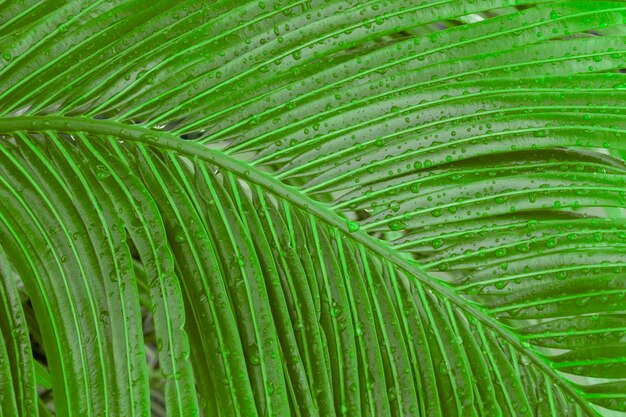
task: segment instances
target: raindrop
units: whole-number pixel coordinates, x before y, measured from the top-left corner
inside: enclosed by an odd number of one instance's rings
[[[358,222],[352,221],[348,221],[347,224],[349,232],[355,232],[359,230],[360,229],[360,225]]]
[[[99,180],[103,180],[111,176],[111,172],[103,165],[98,165],[96,168],[96,176]]]
[[[251,353],[249,359],[250,364],[256,366],[260,365],[261,361],[259,355],[259,350],[256,344],[250,346],[250,349]]]
[[[182,243],[186,241],[185,235],[183,231],[181,230],[179,231],[177,231],[174,235],[174,242],[178,243]]]
[[[441,361],[439,364],[438,368],[439,372],[443,375],[445,375],[449,372],[448,371],[447,367],[444,361]]]
[[[437,249],[443,246],[444,242],[443,239],[439,238],[438,238],[434,240],[431,245],[432,245],[433,249]]]
[[[583,307],[589,303],[590,299],[589,297],[585,297],[585,298],[580,299],[575,302],[576,305],[580,307]]]
[[[404,230],[406,228],[406,224],[404,222],[397,220],[390,222],[389,227],[391,230],[396,231]]]
[[[109,315],[108,311],[104,310],[106,311],[101,311],[99,317],[100,317],[100,321],[104,324],[108,324],[109,316]]]
[[[440,217],[442,215],[443,211],[440,209],[434,209],[433,211],[432,209],[431,215],[434,217]]]

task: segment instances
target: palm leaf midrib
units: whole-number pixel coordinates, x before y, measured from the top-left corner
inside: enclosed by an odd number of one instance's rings
[[[464,299],[446,284],[423,271],[420,266],[386,243],[369,235],[363,230],[351,231],[347,221],[325,205],[316,201],[305,195],[296,188],[283,183],[269,174],[230,156],[221,151],[203,146],[197,143],[184,140],[168,132],[152,130],[142,125],[130,125],[110,120],[100,120],[82,117],[51,116],[22,116],[6,118],[0,118],[0,134],[9,132],[26,131],[41,132],[45,131],[84,132],[99,136],[112,136],[132,142],[144,143],[150,146],[197,158],[214,165],[258,186],[316,217],[328,225],[336,228],[344,235],[382,258],[386,259],[415,279],[420,281],[439,296],[452,302],[469,316],[473,317],[489,328],[494,331],[522,355],[526,357],[544,373],[550,377],[559,388],[591,415],[599,415],[571,383],[562,377],[547,363],[539,356],[524,346],[519,336],[511,332],[501,323],[487,313],[483,308]]]

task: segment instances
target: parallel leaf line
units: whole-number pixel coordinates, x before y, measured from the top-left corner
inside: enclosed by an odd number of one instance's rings
[[[364,25],[363,21],[333,32],[328,33],[322,36],[305,42],[280,54],[274,55],[269,59],[259,63],[226,80],[222,83],[212,87],[195,96],[190,99],[183,100],[179,105],[179,107],[183,106],[192,100],[196,100],[203,97],[211,94],[219,88],[234,82],[259,69],[271,62],[285,58],[297,51],[331,38],[348,30],[352,30]],[[453,0],[443,0],[438,2],[419,6],[402,10],[388,14],[388,18],[407,13],[417,10],[451,2]],[[185,88],[202,76],[198,76],[189,80],[187,80],[168,92],[168,94]],[[176,111],[176,107],[161,114],[155,119],[151,121],[157,123]],[[126,118],[157,99],[153,99],[146,102],[137,108],[121,116],[121,118]],[[375,22],[375,18],[371,18],[365,22],[371,23]],[[363,8],[374,1],[371,1],[360,6]]]
[[[402,370],[398,369],[394,360],[393,361],[392,347],[394,346],[389,336],[389,331],[385,325],[386,320],[378,298],[375,293],[372,296],[372,303],[379,323],[382,336],[384,340],[384,345],[388,358],[391,370],[392,378],[397,397],[396,398],[398,402],[398,410],[403,410],[403,401],[402,390],[399,384],[400,380],[399,374]],[[387,268],[391,280],[395,280],[396,278],[391,267],[392,265],[385,259],[383,259],[381,269]],[[337,229],[335,233],[340,233]],[[383,277],[381,273],[381,278]]]
[[[430,54],[464,45],[471,42],[485,40],[491,37],[496,37],[503,33],[514,32],[520,29],[526,29],[539,25],[537,24],[523,25],[517,28],[459,42],[454,42],[447,45],[429,50],[389,63],[375,67],[345,78],[339,81],[328,84],[310,91],[284,103],[283,106],[317,95],[319,92],[328,90],[347,82],[363,77],[375,72],[379,72],[396,65]],[[255,101],[260,100],[276,91],[288,89],[284,86],[254,98],[242,101],[237,105],[223,111],[217,112],[197,121],[193,124],[185,127],[185,130],[189,130],[229,111]],[[383,93],[367,97],[368,101],[381,97],[412,89],[434,83],[429,81],[398,88],[390,89]],[[329,112],[324,111],[320,113],[300,119],[296,122],[284,125],[275,131],[282,131],[324,115]],[[204,138],[201,142],[208,142],[245,124],[249,121],[245,120],[231,126],[217,133]],[[436,82],[460,77],[472,73],[465,71],[452,76],[439,78]],[[273,113],[277,109],[273,107],[253,116],[258,118]],[[359,104],[366,99],[361,99],[333,109],[339,111],[354,104]],[[579,17],[598,13],[596,11],[570,15],[568,17]],[[440,65],[449,61],[439,61],[422,68]],[[621,8],[609,9],[605,11],[615,11],[626,10],[626,6]],[[486,67],[484,70],[502,69],[503,67]],[[232,148],[233,153],[238,149]],[[464,59],[471,59],[473,55]],[[399,74],[409,73],[407,71]],[[378,79],[371,82],[378,82]],[[179,133],[180,129],[174,132]]]
[[[594,334],[609,333],[618,332],[626,332],[626,327],[611,327],[607,328],[597,329],[575,330],[571,330],[559,332],[548,332],[533,334],[525,334],[520,337],[526,340],[534,340],[548,338],[560,337],[581,336],[589,335]]]
[[[264,356],[263,352],[266,344],[262,338],[260,332],[259,318],[253,304],[253,291],[249,283],[255,277],[250,277],[245,267],[239,263],[239,268],[246,291],[251,316],[256,340],[262,357]],[[215,190],[204,163],[200,167],[200,172],[211,193],[211,197],[215,202],[220,200]],[[232,247],[232,252],[236,259],[241,259],[242,257],[236,238],[233,233],[233,228],[227,227],[228,238]],[[227,225],[229,223],[228,218],[224,212],[224,208],[220,203],[215,206],[219,213],[222,222]],[[260,360],[260,365],[263,378],[265,383],[269,382],[267,365],[264,360]],[[267,406],[267,414],[272,416],[273,404],[268,397]]]
[[[369,223],[364,223],[361,227],[365,230],[369,230],[385,224],[389,224],[395,221],[406,220],[419,215],[435,211],[454,207],[458,207],[470,204],[492,200],[501,197],[521,196],[527,194],[537,192],[537,190],[548,191],[603,191],[619,193],[624,191],[622,187],[579,186],[570,186],[566,187],[549,187],[526,190],[512,191],[499,193],[478,198],[474,198],[456,202],[440,205],[433,207],[406,212],[400,215],[393,215],[387,218]],[[582,208],[587,205],[580,204]],[[621,205],[616,207],[622,207]]]
[[[369,288],[375,288],[373,277],[373,273],[370,267],[370,263],[367,261],[368,257],[365,251],[365,249],[361,244],[358,248],[360,257],[362,261],[364,277]],[[368,402],[372,411],[376,410],[375,404],[375,400],[371,392],[371,388],[366,387],[368,392]],[[378,303],[374,304],[372,301],[372,312],[374,316],[379,316],[378,307]],[[366,373],[364,377],[366,384],[370,384],[370,376]],[[335,229],[335,234],[337,235],[341,233],[339,229]],[[437,388],[435,385],[434,389],[436,392]],[[382,352],[381,354],[381,362],[382,360]],[[372,414],[373,417],[375,414]],[[386,389],[386,383],[385,386]]]
[[[407,152],[367,164],[363,164],[359,168],[345,172],[332,178],[308,187],[307,186],[305,192],[310,193],[324,187],[343,179],[349,177],[373,167],[384,165],[418,155],[430,153],[434,150],[447,149],[462,144],[469,143],[483,139],[492,139],[528,133],[543,133],[547,131],[574,130],[588,130],[590,127],[586,125],[561,125],[557,126],[549,126],[529,128],[521,128],[467,137],[435,145],[425,147],[415,150]],[[594,130],[602,132],[620,134],[626,130],[618,128],[609,128],[598,126],[594,126]],[[548,148],[547,145],[542,148]],[[622,146],[626,149],[626,145]]]
[[[70,232],[60,213],[37,181],[19,162],[13,155],[0,145],[1,150],[17,169],[27,180],[45,203],[55,218],[63,232],[72,251],[76,259],[82,259],[79,255],[78,250]],[[103,340],[100,333],[101,331],[95,306],[94,297],[92,293],[92,289],[89,285],[87,275],[81,262],[77,262],[80,273],[88,298],[88,302],[91,313],[91,317],[96,325],[94,328],[98,340],[97,344],[99,353],[100,365],[102,376],[107,375],[102,353]],[[17,136],[28,145],[43,163],[54,178],[65,191],[69,192],[63,181],[58,175],[55,169],[49,164],[47,160],[22,132],[17,132]],[[107,398],[109,389],[105,378],[103,381],[103,388]],[[84,359],[84,349],[81,349],[81,357],[84,367],[84,375],[87,375]],[[88,405],[91,413],[92,402],[88,401]],[[105,409],[108,410],[108,404],[105,400]]]
[[[86,191],[85,193],[91,202],[95,212],[103,226],[107,224],[104,218],[101,206],[100,205],[90,189],[86,179],[79,168],[78,170],[72,158],[67,151],[59,142],[59,138],[52,132],[46,132],[59,151],[65,158],[72,170],[74,172]],[[133,368],[129,354],[132,350],[131,344],[129,338],[128,326],[124,325],[124,343],[126,347],[126,364],[128,372],[127,375],[128,386],[133,388],[132,372],[130,372]],[[116,256],[115,249],[112,244],[113,240],[110,231],[108,227],[102,227],[106,238],[105,241],[109,249],[117,271],[121,270],[118,257]],[[135,405],[134,393],[134,389],[128,389],[131,404]],[[126,308],[122,308],[121,311],[123,322],[128,323]],[[120,305],[124,306],[124,301],[121,290],[118,294]],[[131,415],[136,416],[136,408],[132,407]],[[64,183],[63,187],[70,196],[70,191]],[[93,246],[96,242],[94,239],[90,239]],[[84,224],[88,231],[88,224]],[[96,250],[94,245],[94,254]]]
[[[17,63],[24,59],[39,46],[54,36],[57,31],[53,31],[44,36],[43,38],[33,44],[31,44],[29,50],[25,53],[20,55],[12,61],[12,64],[0,69],[0,75],[3,75],[7,70],[12,68]],[[97,0],[73,16],[64,24],[71,25],[92,9],[101,4],[105,0]],[[25,77],[0,94],[0,101],[4,99],[6,95],[24,83],[29,77]]]
[[[21,302],[16,299],[17,288],[10,278],[9,260],[0,244],[0,278],[5,279],[8,284],[0,285],[0,313],[2,318],[2,322],[6,323],[11,331],[19,332],[25,328],[23,321],[21,326],[17,315],[22,314]],[[16,361],[10,361],[16,367],[17,371],[15,384],[16,392],[16,404],[23,413],[27,413],[27,400],[23,394],[26,389],[34,382],[34,378],[29,380],[24,373],[24,365],[22,360],[24,356],[29,355],[27,361],[32,370],[32,365],[29,351],[31,349],[30,340],[26,346],[24,343],[21,347],[16,336],[13,340],[4,342],[8,356],[12,354]],[[19,310],[15,308],[17,303]],[[10,289],[6,288],[10,285]]]
[[[346,285],[348,280],[350,279],[350,273],[349,273],[345,257],[342,239],[338,230],[335,230],[334,233],[331,232],[335,237],[337,248],[337,252],[339,259],[340,266],[342,275],[341,278],[342,285],[346,288],[346,293],[348,300],[350,310],[355,313],[353,313],[356,318],[356,313],[354,307],[356,301],[354,298],[352,289],[350,284]],[[357,335],[357,345],[356,349],[360,352],[362,357],[363,357],[362,353],[361,342],[360,338]],[[367,367],[367,364],[364,360],[364,366]],[[355,327],[359,323],[354,323]]]
[[[40,223],[30,207],[2,176],[0,176],[0,181],[5,189],[9,190],[20,203],[25,211],[33,220],[38,230],[46,241],[49,248],[55,248],[48,234]],[[36,281],[49,313],[50,317],[54,317],[47,294],[41,286],[41,279],[38,270],[35,266],[30,255],[25,255],[36,279]],[[22,249],[24,254],[32,253],[32,251],[27,250],[21,236],[24,236],[14,229],[11,222],[8,221],[2,212],[0,212],[0,219],[10,231],[15,240]],[[61,273],[63,285],[68,298],[72,298],[68,283],[68,277],[63,267],[56,250],[52,250],[52,254]],[[78,322],[74,304],[70,303],[70,308],[75,328],[78,334],[82,333]],[[80,355],[83,368],[83,379],[88,382],[86,371],[84,352],[80,348]],[[60,362],[61,371],[65,379],[67,375],[66,367],[62,359]],[[65,350],[59,343],[61,339],[60,337],[55,337],[58,352],[62,352]],[[66,404],[72,404],[70,393],[64,389]],[[60,334],[58,327],[54,320],[50,320],[53,329],[56,335]],[[7,155],[4,147],[0,146],[0,151]],[[85,393],[88,393],[88,383],[85,386]],[[88,401],[88,410],[92,404]]]
[[[551,304],[563,301],[570,301],[602,296],[621,294],[622,296],[626,293],[626,289],[621,289],[615,290],[598,291],[551,298],[547,298],[540,300],[529,302],[519,303],[513,304],[503,307],[488,309],[489,313],[495,314],[524,308],[540,306],[548,304]],[[624,361],[626,361],[625,357]]]
[[[484,280],[465,285],[455,286],[456,290],[465,292],[467,290],[474,287],[495,284],[500,282],[504,282],[522,278],[528,278],[539,275],[553,274],[560,272],[576,271],[594,268],[599,268],[603,269],[617,267],[626,267],[626,263],[616,262],[618,263],[590,264],[578,264],[574,266],[566,266],[519,274],[505,276],[493,279]]]
[[[385,92],[378,95],[368,96],[368,100],[374,99],[381,95],[386,95],[395,94],[427,85],[432,85],[470,75],[475,75],[491,71],[501,70],[509,68],[512,64],[500,65],[491,67],[481,66],[480,69],[460,72],[454,75],[444,76],[436,79],[398,88],[394,88],[386,89]],[[614,50],[612,51],[573,55],[562,57],[546,59],[540,59],[532,61],[523,62],[514,64],[519,68],[525,66],[572,61],[576,60],[579,61],[583,58],[587,58],[624,53],[626,50]],[[202,124],[198,121],[192,124],[184,126],[184,130],[189,131]],[[310,118],[319,118],[324,116],[326,112],[319,112]],[[281,103],[281,106],[272,107],[272,111],[285,105],[290,102]],[[220,135],[227,133],[228,128],[219,131]],[[442,61],[435,64],[440,66],[450,61]],[[333,109],[333,112],[341,110],[342,105]],[[373,80],[370,84],[379,84],[380,80]],[[210,141],[214,136],[208,136],[204,142]],[[234,152],[240,149],[233,147],[229,151]],[[357,78],[362,78],[364,73],[359,73]],[[256,114],[252,117],[258,118],[261,114]],[[300,122],[306,120],[306,117],[298,120]],[[181,132],[181,129],[176,129],[175,133]],[[475,57],[471,57],[466,59],[470,61]],[[233,126],[238,128],[239,124],[233,124]],[[298,97],[299,99],[303,98],[305,94]],[[353,105],[359,101],[349,103]],[[290,123],[283,126],[290,126]],[[161,120],[151,122],[156,123]],[[255,143],[251,141],[247,143]],[[192,100],[198,98],[194,97]],[[427,68],[428,66],[422,67]]]
[[[553,367],[558,369],[558,368],[578,366],[595,365],[609,364],[622,363],[626,363],[626,358],[622,357],[617,358],[598,358],[594,359],[577,361],[565,362],[557,362],[553,363]]]
[[[94,120],[83,118],[71,118],[58,116],[38,117],[18,117],[0,119],[0,131],[37,130],[86,131],[94,134],[111,135],[130,141],[144,143],[151,146],[169,149],[184,154],[198,157],[225,170],[230,171],[241,178],[262,187],[278,197],[282,198],[314,216],[323,222],[338,229],[344,234],[365,247],[382,258],[389,259],[399,268],[408,272],[420,289],[422,283],[451,301],[468,314],[474,317],[496,332],[519,352],[527,357],[588,413],[592,415],[596,414],[591,405],[580,397],[579,393],[540,358],[528,352],[522,344],[520,338],[506,330],[491,316],[487,314],[487,310],[463,298],[448,285],[427,275],[417,264],[401,256],[388,246],[372,238],[363,231],[352,232],[345,221],[327,207],[305,196],[298,190],[282,183],[266,173],[253,169],[247,164],[226,155],[222,152],[193,143],[186,142],[164,132],[155,132],[140,126],[131,126],[103,120]]]
[[[484,333],[483,326],[478,322],[477,327],[479,336],[485,349],[486,356],[488,357],[491,364],[493,365],[492,368],[502,392],[505,398],[511,416],[516,415],[516,408],[512,403],[507,387],[508,383],[503,379],[496,361],[489,342],[486,338]]]
[[[536,244],[537,243],[545,242],[553,238],[566,237],[572,234],[581,235],[599,232],[608,233],[612,233],[616,230],[608,229],[590,229],[583,232],[578,230],[552,234],[546,236],[536,237],[532,237],[528,239],[521,239],[509,244],[497,245],[481,249],[488,254],[494,252],[494,253],[499,249],[504,249],[515,248],[521,244],[528,243]],[[423,268],[427,270],[446,262],[454,262],[465,259],[470,259],[477,256],[483,257],[477,251],[469,253],[465,253],[455,256],[450,256],[437,261],[421,264]],[[615,245],[615,247],[622,246],[626,247],[626,245]],[[495,258],[500,261],[504,258]],[[593,249],[592,245],[589,249]],[[581,247],[585,247],[583,244]],[[485,262],[484,265],[488,265]]]
[[[394,294],[398,304],[398,316],[401,317],[403,329],[408,340],[407,347],[409,352],[417,393],[421,393],[423,392],[421,379],[417,370],[419,363],[417,356],[415,345],[411,343],[415,338],[419,338],[419,336],[412,333],[405,313],[406,308],[402,299],[402,293],[399,284],[402,280],[396,276],[392,263],[388,260],[384,260],[390,273],[390,280],[393,286]],[[421,395],[419,395],[418,402],[420,406],[420,412],[423,413],[425,412],[423,403],[424,401]],[[465,355],[463,355],[464,362],[463,362],[467,370],[467,359]],[[455,326],[454,320],[452,321],[454,328]],[[417,414],[421,416],[425,414]],[[449,305],[446,301],[446,305],[449,306]]]
[[[125,184],[121,177],[115,173],[115,171],[108,163],[105,157],[98,152],[89,142],[89,140],[83,141],[89,149],[90,148],[94,154],[99,156],[100,161],[109,168],[109,172],[113,175],[116,181],[127,197],[127,201],[129,201],[143,226],[146,232],[146,236],[151,246],[151,250],[155,257],[155,263],[158,273],[157,277],[159,280],[159,289],[164,306],[165,320],[167,331],[168,342],[169,346],[176,346],[172,337],[173,333],[171,325],[172,322],[168,298],[165,292],[165,284],[163,278],[162,267],[160,262],[156,262],[160,257],[158,253],[152,233],[148,232],[150,229],[146,221],[145,216],[141,215],[142,211],[137,205],[130,190]],[[169,350],[170,361],[175,372],[176,368],[176,361],[174,357],[174,349]],[[124,161],[122,153],[115,141],[110,142],[114,150]],[[176,381],[177,393],[179,392],[178,385]],[[180,394],[178,394],[178,400],[180,404]]]
[[[350,206],[356,203],[372,200],[377,197],[387,194],[393,195],[395,190],[405,188],[409,185],[433,182],[450,177],[454,180],[454,177],[459,175],[468,176],[473,174],[488,173],[493,173],[495,168],[463,168],[463,170],[452,171],[432,174],[427,176],[419,177],[413,180],[400,183],[385,185],[386,186],[377,190],[369,189],[369,193],[350,199],[340,198],[339,202],[331,206],[334,210],[340,210],[346,206]],[[565,161],[567,162],[528,163],[518,165],[498,167],[497,170],[503,173],[510,171],[514,172],[528,169],[558,167],[573,165],[575,167],[590,167],[602,168],[608,171],[618,168],[612,167],[608,168],[604,165],[593,163]],[[554,174],[556,178],[560,172],[547,172],[546,174]],[[499,174],[497,178],[512,177]],[[440,189],[433,186],[428,188]],[[623,173],[626,174],[626,166]],[[419,241],[412,241],[419,243]],[[400,247],[401,245],[395,246]]]
[[[317,256],[326,293],[326,297],[332,309],[333,297],[330,288],[331,287],[327,270],[321,245],[318,229],[317,222],[314,216],[308,211],[309,223],[310,221],[315,248],[315,252]],[[336,317],[334,314],[330,314],[331,321],[333,329],[332,335],[334,335],[333,342],[337,351],[337,357],[338,379],[337,384],[333,380],[333,385],[338,386],[340,391],[340,400],[344,402],[346,397],[345,388],[345,376],[342,352],[343,351],[338,329],[340,328]],[[261,183],[257,185],[263,186]]]
[[[41,3],[37,1],[35,1],[32,5],[25,9],[20,12],[21,13],[12,14],[9,20],[2,22],[1,23],[2,26],[6,28],[23,17],[28,16],[30,12],[37,8],[37,7],[41,5]],[[3,35],[0,39],[4,37]]]
[[[626,398],[626,394],[620,393],[608,393],[604,394],[596,393],[585,393],[582,395],[586,398],[594,399],[611,398],[615,398],[619,399]]]
[[[606,116],[613,113],[596,112],[592,110],[614,110],[617,115],[619,110],[626,110],[626,107],[616,106],[607,107],[590,105],[584,106],[568,105],[558,106],[558,111],[555,105],[547,106],[535,106],[531,105],[475,112],[459,116],[442,118],[432,122],[424,123],[414,127],[398,131],[359,143],[362,148],[375,144],[377,140],[384,140],[398,137],[408,133],[412,133],[461,120],[470,120],[482,116],[497,115],[490,120],[506,119],[520,111],[528,111],[534,115],[554,114],[557,110],[559,115],[572,115],[579,116],[580,112],[568,111],[577,109],[581,110],[592,109],[589,114]],[[519,94],[529,94],[539,92],[543,89],[515,89],[490,92],[483,92],[458,96],[447,99],[434,101],[414,106],[410,109],[434,107],[442,103],[458,101],[463,102],[482,96],[493,96],[506,95],[510,97]],[[345,155],[355,154],[357,150],[353,146],[332,152],[314,160],[287,170],[282,170],[276,174],[277,178],[287,177],[297,172],[316,167],[322,163]],[[370,119],[365,123],[354,124],[320,136],[311,141],[318,145],[330,142],[324,140],[331,137],[330,141],[341,139],[347,135],[338,135],[333,138],[337,133],[348,133],[358,127],[370,125],[369,121],[377,121],[405,113],[402,111],[397,114],[392,113]],[[250,163],[256,165],[261,164],[285,154],[296,152],[301,148],[311,147],[310,141],[305,141],[254,160]],[[607,91],[607,89],[589,89],[584,92],[598,92]],[[550,92],[557,92],[572,91],[567,89],[551,89]],[[545,112],[535,112],[535,110],[548,110]]]
[[[552,387],[549,381],[545,380],[544,382],[546,387],[547,394],[549,402],[551,414],[553,416],[557,416],[553,398]]]
[[[160,61],[152,68],[143,75],[147,78],[150,73],[163,66],[168,62],[176,59],[180,56],[225,37],[253,24],[283,12],[306,2],[308,0],[298,0],[297,2],[283,7],[254,19],[245,22],[244,24],[236,26],[202,41],[181,49],[174,54]],[[160,44],[158,48],[154,49],[151,53],[155,53],[169,46],[175,42],[215,22],[214,20],[208,20],[200,25],[173,38],[164,43]],[[88,112],[87,115],[94,115],[116,99],[124,94],[125,90],[122,90],[103,103]],[[250,3],[246,3],[232,9],[225,15],[219,16],[222,18],[241,9],[245,9]],[[152,38],[160,34],[157,32],[152,34],[133,46],[134,48],[147,42]],[[140,61],[140,58],[136,58],[129,61],[123,68],[131,66]],[[121,71],[114,72],[103,82],[106,82],[118,75]],[[63,112],[77,102],[75,101],[66,106],[60,111]],[[145,54],[140,57],[145,59]],[[201,11],[196,12],[201,14]],[[144,26],[143,24],[138,27]]]
[[[456,316],[453,311],[449,300],[444,298],[442,301],[445,307],[441,309],[447,314],[451,329],[456,338],[462,340],[462,336],[460,332],[459,327]],[[472,377],[474,373],[465,349],[459,349],[461,354],[461,361],[465,372]],[[473,390],[469,390],[467,391],[473,394]],[[480,404],[479,394],[477,400]],[[398,280],[394,280],[394,286]]]
[[[185,224],[182,220],[181,215],[176,205],[171,198],[166,185],[161,175],[160,175],[143,144],[139,147],[139,151],[152,171],[157,182],[164,192],[172,209],[175,214],[176,218],[181,225]],[[183,402],[178,379],[176,376],[178,374],[177,367],[178,362],[174,356],[174,349],[169,349],[169,354],[174,376],[174,382],[176,389],[178,408],[179,410],[183,410]],[[196,251],[195,245],[190,245],[191,253],[196,264],[201,265]],[[182,228],[187,242],[193,242],[193,239],[188,228],[183,226]],[[167,325],[170,342],[173,333],[171,325],[171,321],[168,316]],[[167,298],[166,294],[164,294],[164,298]],[[169,346],[176,346],[173,344]]]
[[[295,353],[305,368],[309,376],[315,375],[312,369],[311,356],[309,349],[307,332],[299,332],[299,339],[296,335],[297,330],[294,326],[294,323],[289,316],[287,319],[293,336],[293,342],[295,345]],[[256,186],[255,191],[262,208],[262,212],[266,219],[270,233],[272,239],[276,245],[280,245],[280,240],[263,194],[264,192],[260,187]],[[291,299],[296,300],[298,296],[293,284],[294,279],[285,256],[285,251],[279,250],[278,255],[280,260],[280,264],[286,277],[286,282],[288,286],[288,294]],[[305,322],[301,309],[298,305],[294,305],[295,308],[288,313],[296,315],[295,325]],[[319,407],[317,399],[312,395],[314,391],[310,380],[307,380],[307,385],[312,402],[317,407],[316,411],[319,412]],[[230,177],[232,189],[238,189],[238,185],[235,178],[231,173]],[[238,194],[238,207],[241,213],[243,209]],[[296,413],[300,414],[300,408],[296,406]],[[244,220],[249,231],[250,230],[245,217]],[[298,341],[303,345],[298,347]],[[292,394],[295,402],[296,395]],[[271,246],[269,238],[267,243]],[[283,294],[287,291],[281,290]],[[279,276],[280,272],[276,271]],[[288,297],[283,295],[285,299]]]
[[[603,219],[594,217],[588,218],[580,218],[572,219],[564,218],[556,220],[552,220],[530,221],[536,223],[529,223],[529,220],[501,225],[494,225],[485,227],[481,223],[481,227],[471,229],[467,228],[457,232],[453,232],[442,234],[437,234],[412,241],[407,241],[400,244],[392,245],[393,248],[400,249],[407,247],[414,243],[418,244],[428,242],[440,238],[459,237],[465,235],[469,235],[483,232],[487,233],[492,231],[529,229],[535,231],[538,225],[544,226],[564,224],[567,225],[568,222],[575,221],[579,224],[590,223],[594,224]],[[615,224],[622,225],[626,225],[626,223],[618,220],[617,218]],[[623,229],[611,230],[616,233]],[[474,223],[473,220],[467,223]]]
[[[4,111],[7,113],[39,91],[61,78],[71,70],[77,67],[84,67],[84,63],[93,57],[101,53],[102,49],[97,49],[80,60],[76,61],[71,65],[65,66],[46,81],[40,85],[38,89],[28,91]],[[76,44],[70,49],[48,61],[42,66],[30,73],[16,85],[1,94],[0,98],[7,94],[20,85],[27,82],[59,61],[65,56],[71,55],[73,49],[81,47],[92,39],[100,36],[103,32],[99,32],[88,37],[83,37],[81,41]],[[53,99],[67,90],[72,89],[74,85],[98,70],[101,66],[106,66],[108,62],[105,62],[90,68],[79,75],[53,95],[48,97],[39,105],[29,109],[29,113],[33,114],[45,106]],[[138,48],[143,42],[151,39],[156,34],[152,34],[139,42],[124,50],[124,53],[117,55],[122,56]],[[133,34],[152,21],[146,20],[134,27],[132,31],[125,32],[125,36]],[[166,13],[170,9],[165,9],[150,18],[154,19]],[[125,68],[139,60],[136,59],[119,68]],[[107,31],[123,22],[119,21],[108,27]],[[58,111],[62,111],[76,102],[76,100]],[[102,82],[104,84],[113,77],[109,77]],[[108,43],[103,46],[110,49],[111,45]],[[160,47],[152,52],[159,51]]]
[[[184,174],[177,158],[173,154],[168,153],[169,159],[179,174],[180,178],[187,190],[187,195],[192,201],[194,209],[200,218],[204,218],[199,215],[199,209],[201,206],[196,197],[196,193],[190,192],[192,188],[187,178]],[[206,295],[211,294],[211,292],[207,285],[207,278],[204,268],[199,268],[200,282]],[[220,317],[215,306],[212,297],[207,297],[207,302],[212,318]],[[215,326],[214,328],[220,346],[226,345],[220,326]],[[202,323],[203,319],[199,316],[197,308],[189,308],[195,319],[195,323]],[[201,337],[201,344],[203,348],[202,352],[209,352],[212,350],[207,346],[208,341],[207,338]],[[230,380],[232,378],[230,368],[227,364],[228,362],[224,360],[224,368]],[[182,289],[191,300],[191,296],[187,285],[181,285]],[[233,404],[237,404],[236,398],[233,394],[231,389],[230,396]],[[205,362],[208,370],[210,367],[210,361],[208,357],[205,357]],[[236,415],[241,415],[238,406]],[[207,232],[207,225],[203,223],[203,227]],[[165,294],[163,294],[163,299],[166,299]],[[196,257],[195,262],[199,262]],[[173,342],[170,338],[170,344]],[[212,251],[212,245],[208,245],[210,246]],[[169,314],[167,317],[169,322]]]
[[[441,355],[444,360],[443,364],[451,384],[457,410],[458,416],[463,416],[463,411],[460,407],[462,403],[461,399],[459,398],[457,381],[454,373],[450,372],[451,368],[450,360],[447,355],[445,345],[441,336],[438,323],[440,322],[434,319],[432,310],[425,291],[421,283],[423,283],[436,291],[438,291],[432,287],[430,287],[426,281],[420,281],[416,282],[417,294],[424,310],[437,342],[437,347]],[[443,327],[447,323],[441,323]]]

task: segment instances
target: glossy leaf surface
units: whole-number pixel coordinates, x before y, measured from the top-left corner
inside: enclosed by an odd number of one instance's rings
[[[8,1],[0,4],[0,400],[3,416],[512,416],[618,416],[626,414],[626,219],[626,106],[626,4],[621,1],[432,0],[184,1]]]

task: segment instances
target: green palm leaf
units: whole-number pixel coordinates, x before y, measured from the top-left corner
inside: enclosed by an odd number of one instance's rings
[[[625,318],[626,268],[624,67],[626,6],[621,1],[259,1],[75,1],[7,1],[0,5],[0,399],[2,415],[361,416],[617,416],[626,413]]]

